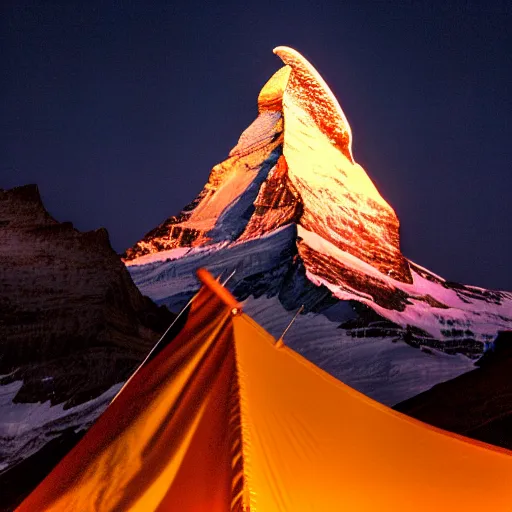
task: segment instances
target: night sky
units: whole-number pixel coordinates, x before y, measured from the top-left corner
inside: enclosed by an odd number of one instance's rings
[[[257,113],[256,98],[261,87],[282,63],[271,51],[277,45],[293,46],[314,64],[335,93],[353,129],[355,159],[363,166],[401,219],[403,252],[409,258],[448,279],[486,287],[512,290],[512,84],[512,3],[505,1],[307,1],[246,3],[242,1],[104,2],[27,2],[16,0],[0,6],[0,58],[2,75],[0,95],[0,189],[37,182],[49,212],[60,221],[72,221],[81,231],[106,226],[115,249],[121,252],[166,218],[176,213],[201,190],[213,165],[223,160]]]

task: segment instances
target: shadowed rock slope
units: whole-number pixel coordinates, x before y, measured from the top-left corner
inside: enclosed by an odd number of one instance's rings
[[[120,385],[138,365],[172,320],[173,316],[165,307],[157,306],[137,289],[125,267],[110,245],[107,231],[102,229],[82,234],[68,222],[61,223],[52,218],[45,209],[36,186],[30,185],[9,190],[0,190],[0,471],[0,486],[5,479],[9,468],[37,452],[49,442],[87,427],[105,407]]]
[[[43,402],[49,399],[52,404],[65,403],[66,408],[96,397],[115,383],[122,381],[153,344],[168,324],[171,316],[165,308],[155,306],[150,299],[142,295],[132,281],[125,267],[111,247],[106,229],[81,234],[69,222],[59,223],[45,211],[36,186],[28,186],[0,192],[0,308],[1,314],[0,335],[2,356],[0,363],[1,384],[23,381],[15,398],[15,402]]]
[[[397,410],[438,427],[512,450],[512,331],[499,332],[498,337],[477,363],[478,368],[449,381],[438,384],[431,389],[395,406]]]

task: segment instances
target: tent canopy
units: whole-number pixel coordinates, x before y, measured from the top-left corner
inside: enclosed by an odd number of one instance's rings
[[[510,452],[433,428],[381,405],[340,382],[273,338],[242,311],[236,300],[205,271],[198,272],[204,285],[193,301],[185,326],[172,342],[140,368],[80,442],[22,504],[19,511],[178,511],[249,512],[353,511],[512,510],[512,459]]]

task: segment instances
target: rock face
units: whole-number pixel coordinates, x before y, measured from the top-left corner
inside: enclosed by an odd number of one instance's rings
[[[449,282],[405,258],[400,249],[399,222],[393,210],[381,196],[364,170],[353,160],[351,128],[335,97],[314,68],[297,51],[281,46],[274,51],[285,63],[264,86],[258,98],[258,114],[224,162],[214,167],[203,191],[179,216],[169,218],[125,253],[125,262],[137,286],[156,301],[176,309],[182,307],[199,287],[193,272],[201,265],[218,275],[235,273],[227,284],[251,315],[277,337],[300,306],[306,307],[286,336],[289,345],[341,380],[390,406],[473,369],[474,363],[500,331],[512,327],[512,294]]]
[[[80,234],[69,222],[61,223],[53,219],[44,208],[36,186],[26,186],[0,192],[0,472],[39,450],[44,444],[70,429],[79,430],[91,422],[143,358],[172,320],[173,315],[165,308],[159,307],[142,295],[133,283],[125,267],[110,245],[105,229]]]

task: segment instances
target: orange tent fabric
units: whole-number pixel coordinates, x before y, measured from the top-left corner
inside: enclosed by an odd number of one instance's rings
[[[512,510],[512,458],[510,452],[435,429],[376,403],[330,376],[272,337],[241,311],[235,300],[205,271],[200,274],[205,285],[194,300],[185,327],[168,346],[138,371],[77,446],[63,460],[17,510],[24,511],[157,511],[269,512],[336,511],[395,511]]]

